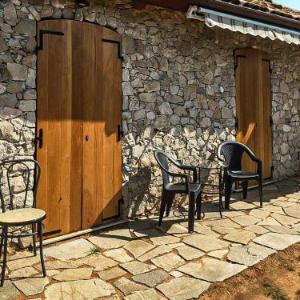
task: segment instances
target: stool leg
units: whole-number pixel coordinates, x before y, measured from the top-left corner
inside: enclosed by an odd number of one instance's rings
[[[242,183],[243,195],[243,199],[247,199],[248,184],[248,181],[243,181]]]
[[[46,270],[44,261],[43,248],[43,231],[42,222],[39,222],[38,225],[39,242],[40,244],[40,256],[42,269],[43,275],[43,277],[46,277]]]
[[[36,248],[36,238],[35,233],[36,225],[34,224],[32,224],[32,232],[33,236],[32,234],[33,244],[33,251],[35,257],[37,255]]]
[[[8,239],[7,235],[8,231],[8,227],[7,226],[3,226],[3,234],[2,234],[4,241],[3,261],[2,266],[2,270],[0,286],[2,287],[4,283],[5,278],[5,274],[7,261],[7,243]]]
[[[3,228],[1,228],[1,232],[0,243],[0,259],[2,255],[3,242],[4,240],[3,233]]]
[[[194,230],[194,224],[195,206],[195,197],[194,193],[189,193],[189,204],[188,221],[188,230],[189,232],[193,232]]]
[[[200,220],[201,220],[202,203],[202,191],[197,198],[197,210],[196,208],[197,214],[197,219]]]

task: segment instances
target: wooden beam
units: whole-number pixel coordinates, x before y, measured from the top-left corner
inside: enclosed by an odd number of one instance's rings
[[[223,12],[246,18],[263,22],[274,25],[281,26],[286,28],[300,31],[300,21],[291,18],[285,17],[270,13],[257,10],[242,6],[222,1],[216,0],[189,0],[189,5],[198,5],[202,7],[220,11]]]

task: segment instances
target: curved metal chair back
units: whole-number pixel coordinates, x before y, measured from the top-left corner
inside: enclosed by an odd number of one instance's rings
[[[39,182],[41,169],[39,164],[36,160],[30,159],[19,159],[15,160],[3,161],[0,165],[0,170],[2,179],[0,185],[0,193],[2,213],[7,210],[12,210],[17,208],[15,201],[16,191],[16,178],[21,177],[24,183],[24,185],[20,191],[18,191],[18,196],[22,197],[20,202],[22,207],[17,207],[20,208],[31,207],[36,208],[36,195]],[[32,203],[28,204],[28,195],[31,190],[32,194]],[[7,194],[9,200],[7,201],[4,199]]]
[[[224,162],[225,160],[226,167],[230,170],[238,171],[242,170],[242,158],[244,153],[250,153],[254,155],[250,149],[245,145],[241,143],[231,141],[233,142],[225,142],[221,144],[218,148],[218,159]]]
[[[169,171],[169,161],[174,161],[163,152],[159,150],[158,150],[156,151],[155,151],[154,155],[160,167],[162,172],[163,184],[165,185],[169,183],[171,183],[172,179],[170,175],[166,172]]]

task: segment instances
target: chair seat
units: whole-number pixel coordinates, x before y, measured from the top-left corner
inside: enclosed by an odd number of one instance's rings
[[[181,183],[170,183],[166,185],[166,190],[176,192],[180,192],[185,193],[186,191],[186,185]],[[189,184],[190,191],[196,193],[200,192],[201,188],[201,185],[198,183],[194,183],[196,184]]]
[[[258,173],[242,171],[228,171],[228,175],[232,177],[232,178],[239,179],[256,179],[260,176],[259,175]]]
[[[0,213],[0,225],[10,225],[12,226],[20,224],[20,225],[25,224],[23,223],[28,224],[40,221],[46,217],[46,212],[40,209],[32,208],[21,208],[23,209],[18,209],[7,211],[3,213]]]

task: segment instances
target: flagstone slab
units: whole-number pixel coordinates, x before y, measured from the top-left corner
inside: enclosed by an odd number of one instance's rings
[[[212,282],[222,281],[233,276],[246,269],[246,266],[235,264],[230,263],[216,259],[212,258],[204,258],[198,262],[190,262],[183,266],[178,269],[179,271],[192,276],[196,278],[201,279]]]
[[[130,273],[134,275],[141,274],[150,271],[157,268],[155,267],[157,266],[152,265],[137,261],[132,261],[130,262],[124,263],[120,265],[121,267]]]
[[[268,212],[275,213],[284,214],[284,212],[282,208],[278,206],[268,205],[266,205],[261,209]]]
[[[118,266],[116,267],[99,272],[98,271],[98,276],[103,280],[107,281],[121,277],[127,274],[127,272],[122,269]]]
[[[43,292],[45,287],[49,282],[49,280],[46,276],[45,278],[28,278],[16,281],[13,282],[16,287],[23,293],[27,296],[32,296]]]
[[[45,262],[46,271],[47,270],[51,270],[68,269],[74,269],[83,265],[78,262],[74,261],[68,261],[52,260],[54,261],[49,261]],[[41,269],[41,265],[38,265],[37,267],[40,271]]]
[[[207,282],[202,281],[197,279],[185,277],[181,277],[179,278],[175,278],[170,281],[166,283],[161,284],[157,286],[157,289],[161,291],[168,299],[175,300],[182,300],[191,299],[195,298],[196,299],[205,291],[209,288],[210,284]]]
[[[138,260],[144,262],[161,255],[171,252],[174,249],[169,246],[171,245],[162,245],[160,246],[159,246],[154,249],[153,249],[146,253],[141,256],[138,257]]]
[[[118,249],[112,249],[104,252],[103,254],[108,257],[113,259],[113,260],[117,261],[121,263],[125,263],[133,260],[134,258],[128,255],[128,253],[122,248]]]
[[[264,209],[254,209],[250,211],[249,215],[260,219],[264,219],[268,217],[271,213],[271,212],[263,210]]]
[[[171,278],[171,277],[166,271],[162,270],[154,270],[147,273],[136,275],[132,277],[133,280],[139,283],[146,285],[150,287],[154,287],[163,282]]]
[[[100,279],[92,279],[88,280],[84,280],[64,282],[56,283],[46,287],[45,292],[45,300],[72,300],[76,299],[77,300],[96,299],[102,297],[107,297],[112,295],[116,292],[114,288],[111,284],[104,281]]]
[[[299,222],[300,222],[300,220],[296,218],[284,215],[274,213],[274,214],[271,215],[274,219],[283,225],[293,225]]]
[[[92,255],[91,255],[76,261],[78,263],[79,263],[93,267],[95,271],[102,271],[104,270],[115,266],[119,264],[115,261],[100,254],[94,254]]]
[[[219,237],[219,234],[218,234],[212,230],[211,229],[211,228],[207,226],[201,225],[199,223],[195,223],[194,227],[194,231],[200,234],[201,234],[214,237]]]
[[[13,279],[18,278],[30,277],[38,273],[38,271],[32,267],[23,267],[25,268],[18,269],[14,271],[13,271],[9,274],[9,278]],[[1,300],[1,295],[0,298]]]
[[[154,248],[155,246],[147,242],[140,240],[135,240],[125,244],[127,245],[123,248],[126,249],[128,251],[136,258],[140,256]]]
[[[235,231],[230,233],[224,236],[223,239],[233,242],[243,244],[245,245],[249,243],[249,241],[250,241],[256,237],[255,233],[245,230],[237,230]]]
[[[298,235],[281,234],[275,233],[268,233],[253,239],[254,242],[267,247],[277,250],[282,250],[290,246],[291,245],[296,243],[300,241],[300,236]]]
[[[275,233],[286,234],[296,234],[296,235],[300,233],[295,229],[292,229],[286,226],[267,226],[265,227],[269,229],[268,230]]]
[[[196,235],[191,235],[183,239],[183,242],[189,245],[199,249],[205,252],[208,252],[216,250],[228,248],[229,244],[229,243],[226,242],[215,238],[203,235],[198,234]]]
[[[185,245],[182,246],[177,248],[177,250],[180,256],[184,258],[186,260],[191,260],[196,259],[201,257],[206,254],[202,251],[198,249]]]
[[[256,224],[262,220],[260,219],[250,215],[246,215],[244,216],[240,216],[232,218],[232,222],[233,221],[241,225],[242,226],[248,226]]]
[[[77,269],[67,269],[62,271],[54,276],[53,277],[55,280],[60,281],[72,281],[81,280],[90,279],[92,274],[93,270],[92,268],[79,268]]]
[[[3,287],[0,288],[1,289],[0,296],[0,300],[7,300],[18,299],[21,295],[20,291],[14,286],[10,280],[6,280],[4,283]]]
[[[299,205],[295,205],[285,208],[284,209],[285,213],[290,216],[296,218],[300,219],[300,203]]]
[[[176,268],[184,264],[185,262],[181,257],[176,254],[172,253],[168,253],[168,254],[151,259],[151,262],[155,264],[156,266],[165,270],[168,272],[172,271],[171,270]]]
[[[233,232],[234,232],[238,229],[237,228],[233,228],[220,226],[214,226],[212,227],[213,231],[214,231],[222,235],[227,234]]]
[[[164,231],[169,234],[174,235],[174,234],[183,235],[188,233],[188,229],[185,227],[181,225],[175,223],[170,226],[163,223],[162,227],[157,227],[160,229]]]
[[[12,260],[9,260],[7,263],[8,268],[12,271],[13,270],[21,269],[22,268],[34,265],[40,262],[40,258],[39,256],[35,256],[33,257],[29,257]]]
[[[231,247],[227,256],[227,259],[233,262],[248,266],[252,266],[254,265],[268,256],[276,252],[274,250],[254,244],[246,247],[244,246],[239,246]]]
[[[238,216],[245,215],[245,212],[241,211],[229,210],[231,211],[222,211],[222,213],[223,217],[227,217],[230,218]]]
[[[64,261],[81,258],[91,254],[92,253],[96,250],[96,248],[93,244],[88,241],[84,239],[79,239],[77,240],[69,241],[60,245],[51,247],[44,250],[45,255],[48,256]]]
[[[180,278],[180,277],[184,276],[184,274],[176,270],[169,272],[170,275],[176,278]]]
[[[273,218],[271,217],[267,217],[267,218],[257,224],[259,226],[270,226],[268,225],[272,226],[271,225],[277,226],[281,226],[281,224]]]
[[[146,286],[139,284],[128,279],[124,277],[121,278],[114,282],[114,284],[120,291],[126,295],[128,295],[138,291],[146,290],[147,288]]]
[[[204,221],[203,220],[202,225],[207,226],[218,227],[235,228],[240,228],[241,226],[235,222],[234,222],[229,219],[224,218],[222,219],[206,221]]]
[[[236,201],[238,202],[234,202],[230,204],[231,209],[238,210],[247,210],[255,208],[257,208],[257,206],[253,204],[249,203],[245,201]]]
[[[229,250],[227,249],[223,250],[219,250],[213,251],[208,253],[209,256],[220,259],[224,258],[227,254]]]
[[[165,299],[157,293],[154,289],[149,289],[144,291],[140,291],[134,292],[134,293],[130,295],[125,297],[124,299],[127,300],[160,300]]]
[[[125,245],[128,243],[128,239],[123,237],[116,237],[112,235],[108,235],[103,234],[102,236],[93,236],[87,239],[89,240],[89,241],[98,247],[104,250],[106,250],[123,247]]]
[[[269,230],[268,230],[262,226],[256,225],[251,225],[244,228],[244,229],[252,232],[259,235],[269,232]]]
[[[283,208],[287,208],[288,207],[293,206],[293,203],[286,200],[288,199],[286,197],[284,200],[280,200],[273,203],[274,206],[279,206]]]
[[[162,236],[152,237],[150,239],[152,243],[156,246],[161,245],[174,244],[180,242],[180,238],[170,235],[166,235]]]

